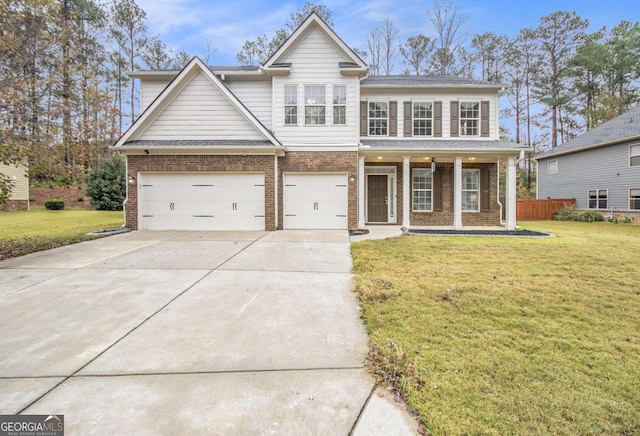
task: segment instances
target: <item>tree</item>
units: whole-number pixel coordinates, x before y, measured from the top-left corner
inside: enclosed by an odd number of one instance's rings
[[[380,75],[382,69],[383,49],[382,37],[380,28],[376,27],[368,35],[365,40],[366,52],[369,59],[368,65],[370,74],[375,75]]]
[[[628,21],[621,21],[618,25],[612,28],[604,43],[608,50],[609,58],[608,73],[606,77],[606,88],[610,100],[618,100],[619,114],[627,110],[631,105],[639,100],[638,82],[640,75],[640,26],[638,22],[632,24]]]
[[[124,159],[114,153],[110,159],[104,162],[95,169],[89,173],[86,194],[91,197],[91,203],[95,210],[122,210],[126,194],[125,174],[126,170],[125,166]]]
[[[400,46],[400,51],[406,65],[410,66],[414,71],[416,75],[426,74],[429,70],[428,63],[432,58],[435,47],[435,42],[430,38],[424,35],[420,34],[418,35],[409,37],[405,43]]]
[[[371,60],[369,67],[372,74],[377,75],[383,74],[386,75],[391,75],[395,64],[395,60],[397,56],[398,38],[398,31],[391,19],[387,17],[382,24],[372,30],[365,40],[367,49],[367,53]]]
[[[460,14],[459,8],[447,2],[435,1],[428,13],[430,21],[434,27],[436,33],[435,44],[435,51],[433,64],[437,73],[443,75],[456,74],[456,58],[465,41],[465,36],[462,32],[462,27],[466,21],[466,17]]]
[[[155,35],[148,40],[140,57],[150,70],[165,70],[171,68],[172,62],[171,54],[164,43],[159,39],[159,35]]]
[[[507,40],[507,36],[499,36],[490,31],[485,33],[472,37],[471,47],[475,49],[475,57],[481,68],[481,80],[500,82],[503,69],[504,50]]]
[[[307,2],[303,7],[290,14],[289,19],[285,22],[284,27],[276,30],[274,35],[270,38],[266,35],[257,36],[254,40],[246,40],[243,45],[242,50],[235,55],[238,62],[244,65],[251,65],[262,64],[268,60],[277,50],[282,44],[309,16],[313,12],[317,13],[319,17],[331,27],[333,27],[333,23],[331,19],[331,11],[326,6]]]

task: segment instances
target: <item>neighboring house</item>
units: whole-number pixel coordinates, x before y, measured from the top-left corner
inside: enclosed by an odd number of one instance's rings
[[[557,147],[543,153],[537,157],[538,165],[537,197],[542,199],[547,198],[576,198],[576,209],[596,209],[617,212],[640,213],[640,106],[639,106]]]
[[[141,104],[144,112],[114,147],[127,156],[128,191],[125,206],[126,226],[135,229],[269,230],[282,229],[353,229],[370,224],[400,224],[404,226],[446,226],[451,227],[500,225],[502,206],[506,208],[506,228],[515,229],[515,162],[522,149],[518,144],[500,141],[498,99],[504,85],[452,77],[426,77],[404,76],[369,77],[366,64],[313,12],[265,64],[259,67],[208,67],[195,57],[182,71],[142,71],[129,74],[141,81]],[[499,204],[499,160],[506,162],[506,205]]]
[[[28,179],[25,167],[21,166],[8,165],[0,164],[0,173],[4,176],[8,176],[13,182],[9,199],[4,203],[0,205],[0,211],[8,211],[29,210],[29,179]]]

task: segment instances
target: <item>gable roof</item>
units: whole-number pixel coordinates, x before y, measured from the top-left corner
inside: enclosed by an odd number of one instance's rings
[[[457,87],[466,87],[500,89],[507,85],[492,82],[484,81],[449,75],[429,75],[425,76],[407,75],[389,75],[387,76],[379,75],[367,77],[360,82],[362,87]]]
[[[640,105],[623,114],[606,122],[599,126],[560,145],[539,155],[536,159],[544,159],[554,156],[573,153],[593,148],[601,147],[632,140],[640,139]]]
[[[143,134],[163,112],[169,105],[188,85],[198,74],[202,74],[219,92],[257,132],[274,146],[278,148],[282,147],[278,140],[274,136],[219,79],[198,57],[194,57],[177,75],[146,109],[125,133],[121,136],[113,147],[122,150],[128,148],[128,143],[139,139]]]
[[[314,10],[283,43],[264,64],[262,68],[267,71],[274,67],[278,68],[279,59],[283,57],[290,49],[296,45],[299,40],[305,36],[310,29],[315,28],[320,29],[332,44],[341,51],[349,60],[349,69],[356,67],[364,71],[367,71],[367,65],[336,33]]]

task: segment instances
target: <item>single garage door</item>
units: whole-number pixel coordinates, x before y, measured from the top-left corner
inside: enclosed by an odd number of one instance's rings
[[[139,208],[139,229],[154,230],[265,230],[265,199],[264,174],[180,173],[144,173],[139,176],[138,204]]]
[[[284,229],[347,229],[347,207],[348,203],[347,188],[347,174],[284,174]]]

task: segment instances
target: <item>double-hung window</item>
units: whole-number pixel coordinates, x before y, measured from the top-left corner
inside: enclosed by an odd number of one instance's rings
[[[431,102],[413,102],[413,136],[431,136],[433,131],[433,107]]]
[[[640,210],[640,188],[630,188],[629,191],[629,208],[632,210]]]
[[[388,133],[388,102],[369,102],[368,109],[369,136],[386,136]]]
[[[325,85],[307,85],[305,88],[305,125],[324,125],[326,121],[325,92]]]
[[[480,210],[479,198],[480,196],[480,186],[479,182],[480,178],[480,169],[462,169],[462,211],[467,211],[476,212]]]
[[[431,169],[415,168],[413,170],[412,182],[413,204],[413,212],[428,212],[432,211],[433,186],[432,181],[432,174]]]
[[[629,149],[630,159],[630,167],[639,166],[640,166],[640,144],[635,144],[637,145],[630,145]]]
[[[297,125],[297,86],[288,85],[284,87],[284,113],[285,125]]]
[[[604,189],[596,189],[588,191],[588,209],[607,209],[608,205],[608,190]]]
[[[480,112],[480,102],[460,102],[460,136],[479,136]]]
[[[346,125],[346,86],[333,86],[333,125]]]

